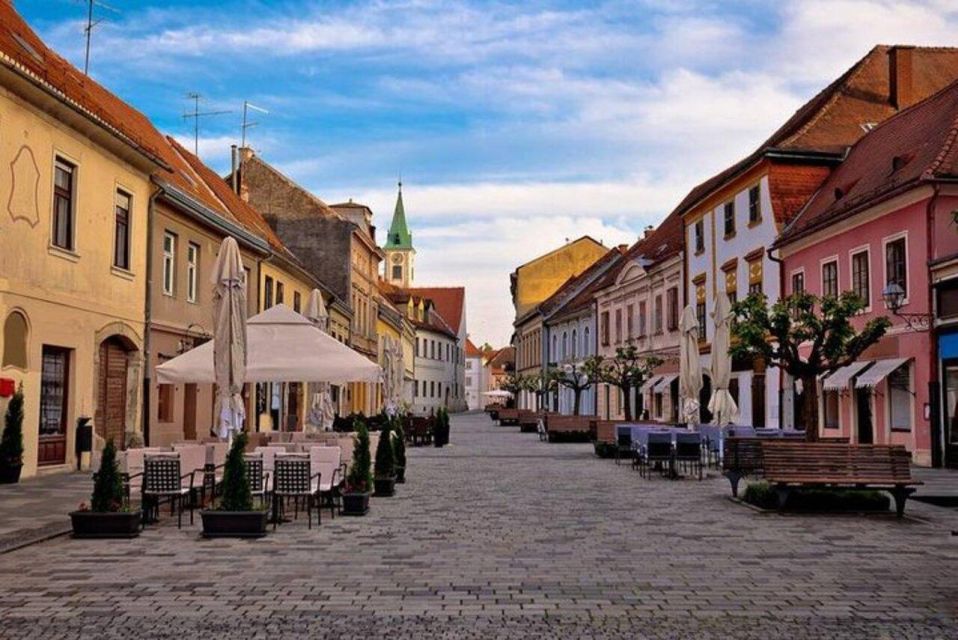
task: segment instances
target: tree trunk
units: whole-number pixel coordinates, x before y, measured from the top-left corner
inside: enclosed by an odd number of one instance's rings
[[[817,380],[815,376],[807,376],[802,378],[803,393],[802,416],[806,433],[806,440],[810,442],[814,442],[818,440],[819,429],[818,426],[818,397]]]
[[[624,387],[620,387],[620,391],[622,391],[623,395],[624,419],[628,422],[632,421],[631,401],[630,392],[631,390],[629,386]]]
[[[580,404],[581,394],[583,389],[577,387],[573,389],[574,393],[574,400],[573,415],[577,417],[580,413]]]

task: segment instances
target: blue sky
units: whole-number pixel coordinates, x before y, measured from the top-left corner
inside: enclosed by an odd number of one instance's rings
[[[95,34],[91,70],[95,77],[150,116],[162,130],[191,141],[190,125],[182,119],[190,90],[205,95],[204,109],[234,112],[202,122],[200,153],[209,164],[224,170],[230,144],[238,142],[243,99],[271,110],[249,134],[256,151],[330,203],[351,197],[372,205],[382,233],[389,225],[398,173],[403,174],[406,209],[418,251],[417,284],[466,284],[469,332],[476,342],[504,343],[511,333],[508,273],[518,264],[586,232],[610,245],[633,241],[645,225],[657,223],[696,184],[749,152],[797,107],[878,43],[954,44],[958,15],[953,4],[942,0],[897,3],[890,0],[798,0],[789,2],[644,0],[625,2],[478,2],[467,0],[386,2],[279,0],[106,0],[120,12],[99,11],[104,21]],[[85,0],[15,0],[16,6],[49,43],[74,62],[82,65]]]

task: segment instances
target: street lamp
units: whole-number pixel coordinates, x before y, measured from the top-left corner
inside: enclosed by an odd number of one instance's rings
[[[902,313],[900,310],[903,305],[905,297],[905,291],[901,285],[895,282],[891,282],[883,290],[881,296],[886,308],[895,316],[905,320],[910,330],[917,332],[929,330],[933,318],[931,314],[923,313]]]

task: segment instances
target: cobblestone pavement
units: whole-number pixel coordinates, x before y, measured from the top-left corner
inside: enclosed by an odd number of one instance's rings
[[[178,530],[168,517],[132,541],[80,541],[63,538],[0,555],[0,638],[260,637],[399,638],[954,638],[958,633],[958,538],[949,533],[958,527],[955,511],[910,502],[911,518],[764,514],[728,501],[727,483],[714,475],[705,481],[644,480],[626,467],[592,457],[589,445],[551,445],[511,428],[494,427],[484,415],[454,417],[451,447],[409,449],[408,481],[394,498],[374,500],[371,515],[361,519],[337,518],[309,531],[304,520],[284,525],[260,541],[204,541],[195,527]]]
[[[89,502],[91,482],[90,472],[65,473],[23,480],[19,484],[0,485],[0,553],[69,532],[71,528],[70,521],[63,515],[74,509],[82,502]]]

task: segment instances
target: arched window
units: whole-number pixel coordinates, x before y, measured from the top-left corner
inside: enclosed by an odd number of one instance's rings
[[[590,343],[590,330],[588,326],[584,328],[583,339],[583,347],[582,351],[584,356],[588,356],[591,354]]]
[[[572,350],[572,355],[571,353],[573,359],[577,358],[578,353],[577,332],[574,328],[572,334],[571,342]]]
[[[558,360],[558,349],[557,336],[553,336],[552,343],[552,360]]]
[[[568,334],[564,331],[562,338],[562,357],[563,361],[567,356],[568,352]]]
[[[4,325],[4,345],[2,365],[17,367],[21,369],[27,369],[27,352],[28,326],[25,316],[17,310],[9,314]]]

